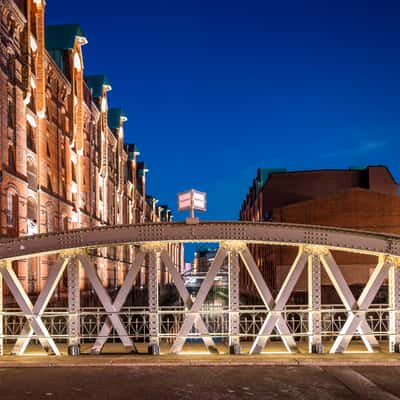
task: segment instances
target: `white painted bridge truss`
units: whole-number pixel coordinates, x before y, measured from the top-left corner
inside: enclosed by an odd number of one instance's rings
[[[162,262],[170,274],[184,305],[183,317],[170,348],[170,353],[180,353],[187,339],[196,332],[210,352],[217,353],[216,335],[209,332],[209,326],[204,319],[204,303],[223,264],[228,266],[228,288],[229,298],[227,335],[230,353],[240,354],[242,336],[239,297],[239,276],[240,260],[252,279],[263,303],[266,314],[250,348],[250,354],[262,353],[269,339],[279,337],[289,353],[299,351],[296,335],[289,326],[286,316],[287,303],[302,273],[306,268],[308,281],[307,334],[310,352],[322,353],[323,319],[324,308],[321,302],[321,270],[324,269],[341,299],[347,318],[330,347],[330,353],[340,353],[346,350],[354,336],[360,337],[369,352],[380,349],[375,330],[368,322],[366,316],[379,289],[387,278],[389,287],[388,324],[389,351],[398,351],[400,347],[400,237],[319,227],[283,224],[218,222],[193,225],[179,224],[153,224],[130,226],[118,226],[0,241],[0,273],[26,319],[12,350],[12,354],[23,355],[33,337],[46,350],[60,356],[58,345],[43,320],[47,306],[65,270],[68,275],[68,296],[67,337],[70,353],[77,356],[81,339],[81,316],[79,284],[80,270],[84,271],[107,316],[92,346],[92,353],[100,354],[112,331],[128,351],[137,351],[134,342],[121,318],[121,311],[147,253],[149,262],[148,307],[147,312],[149,353],[158,354],[160,350],[160,340],[163,336],[160,321],[161,310],[158,297],[157,269]],[[169,242],[219,242],[219,250],[194,300],[191,297],[167,250]],[[134,245],[138,248],[124,282],[113,302],[99,279],[96,269],[88,253],[88,249],[121,245]],[[298,253],[276,297],[273,296],[248,248],[248,243],[297,246]],[[330,250],[338,250],[375,255],[377,264],[359,298],[355,299]],[[12,267],[12,262],[44,254],[58,254],[58,259],[50,269],[45,286],[33,305]],[[4,341],[7,336],[4,331],[4,318],[0,318],[0,350],[2,354]]]

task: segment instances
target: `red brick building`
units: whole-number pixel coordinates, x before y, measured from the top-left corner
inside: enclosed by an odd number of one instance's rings
[[[0,231],[0,237],[10,237],[104,225],[167,221],[171,220],[168,208],[157,206],[157,201],[146,193],[147,166],[137,159],[139,153],[135,144],[124,144],[126,117],[122,109],[109,107],[110,84],[104,75],[85,76],[83,54],[87,39],[79,25],[45,26],[45,0],[0,0]],[[100,249],[93,255],[101,279],[106,287],[113,289],[121,285],[136,249],[126,246],[122,248]],[[47,277],[48,267],[55,261],[51,256],[15,263],[15,268],[24,287],[32,295],[40,291]],[[170,249],[176,263],[181,264],[183,249],[179,247]],[[144,267],[137,283],[141,286],[146,285],[146,271]],[[80,286],[84,292],[89,287],[83,275]],[[170,278],[168,274],[159,272],[167,283]],[[61,286],[57,293],[62,298],[65,287]]]
[[[329,226],[371,231],[400,234],[400,197],[398,193],[399,186],[387,168],[383,166],[370,166],[365,168],[351,168],[347,170],[327,170],[290,172],[285,170],[259,169],[240,210],[240,219],[250,221],[267,221]],[[295,256],[295,249],[279,246],[253,246],[252,251],[256,260],[271,288],[276,291],[281,285]],[[365,285],[371,270],[376,264],[374,257],[340,252],[335,252],[335,257],[347,281],[356,293]],[[322,282],[325,287],[323,294],[325,302],[336,299],[331,289],[328,277],[324,275]],[[296,288],[298,301],[304,298],[307,286],[304,273]],[[251,291],[252,287],[247,276],[242,274],[243,285]]]

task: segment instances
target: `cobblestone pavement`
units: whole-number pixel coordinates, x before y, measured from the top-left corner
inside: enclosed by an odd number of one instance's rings
[[[81,367],[59,368],[0,368],[0,400],[19,399],[89,399],[152,399],[177,399],[181,400],[210,399],[313,399],[375,399],[398,400],[400,395],[400,367],[330,367],[308,366],[250,366],[246,367],[232,366],[210,366],[206,367],[162,366],[128,367],[97,367],[87,368]]]

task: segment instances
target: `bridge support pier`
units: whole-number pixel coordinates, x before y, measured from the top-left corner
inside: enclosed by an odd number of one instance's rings
[[[321,331],[321,266],[319,254],[317,250],[311,249],[308,256],[308,306],[309,310],[308,319],[308,329],[309,353],[322,353],[323,351]]]
[[[390,264],[389,273],[389,314],[389,351],[400,353],[400,265],[399,260],[392,260]]]
[[[237,250],[233,248],[228,250],[228,265],[229,287],[229,354],[240,354],[241,350],[240,343],[240,318],[239,309],[240,305],[239,292],[239,254]]]
[[[158,309],[159,301],[158,278],[158,266],[160,262],[160,251],[156,250],[148,252],[149,262],[149,273],[148,275],[149,279],[148,284],[149,318],[149,343],[148,350],[149,354],[156,355],[160,355],[159,330],[159,320]]]
[[[68,290],[68,354],[71,356],[80,356],[80,316],[79,312],[80,308],[80,266],[77,258],[73,257],[70,261],[67,268]]]

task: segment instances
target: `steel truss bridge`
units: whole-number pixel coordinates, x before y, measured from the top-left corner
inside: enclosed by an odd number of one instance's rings
[[[273,223],[226,222],[206,222],[197,224],[169,223],[113,226],[0,240],[0,273],[21,310],[5,310],[0,302],[0,351],[3,355],[5,340],[14,339],[12,354],[23,355],[32,339],[39,341],[43,348],[57,355],[61,354],[58,345],[60,341],[67,341],[70,355],[78,355],[80,344],[88,340],[93,340],[92,353],[99,354],[109,338],[118,338],[127,351],[135,351],[135,341],[147,341],[151,354],[159,354],[161,339],[170,342],[170,353],[180,353],[187,339],[200,338],[210,352],[217,353],[216,338],[225,340],[232,354],[241,353],[241,340],[251,340],[250,354],[261,353],[270,339],[280,338],[288,352],[297,352],[299,348],[297,339],[302,336],[307,339],[309,352],[318,353],[323,351],[322,340],[328,336],[332,339],[328,351],[332,353],[342,353],[347,349],[353,337],[358,337],[370,352],[381,349],[379,339],[386,338],[391,352],[400,351],[400,236],[323,227]],[[219,243],[218,252],[196,296],[194,302],[167,251],[167,243],[212,242]],[[89,254],[91,249],[132,245],[138,248],[125,279],[113,302],[101,282]],[[293,246],[298,248],[298,253],[276,297],[272,295],[248,248],[249,244]],[[58,254],[57,262],[50,268],[47,280],[36,302],[32,303],[12,267],[12,262],[32,257]],[[332,254],[332,250],[376,256],[376,265],[359,298],[355,298]],[[149,261],[148,306],[144,308],[123,307],[147,253]],[[158,297],[157,266],[161,261],[170,274],[183,303],[183,307],[160,307]],[[228,306],[219,310],[206,309],[205,300],[223,263],[228,265]],[[263,306],[243,306],[239,304],[239,258],[247,270],[263,302]],[[82,268],[103,307],[98,309],[81,308],[79,277]],[[49,302],[65,270],[68,275],[68,309],[48,309]],[[306,268],[308,284],[308,305],[290,307],[287,303],[300,276]],[[321,305],[321,269],[326,272],[342,303],[336,306]],[[371,303],[386,278],[389,286],[389,304],[376,306]]]

